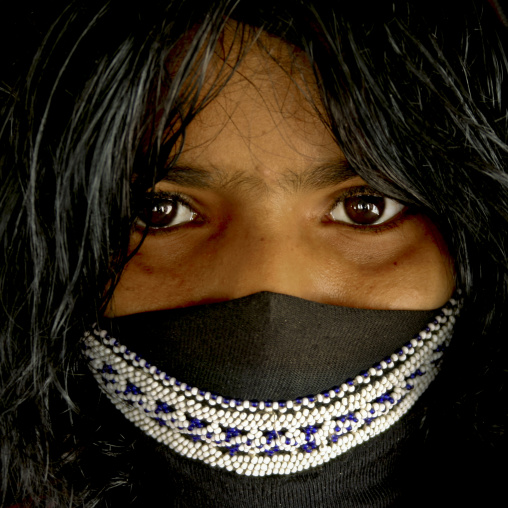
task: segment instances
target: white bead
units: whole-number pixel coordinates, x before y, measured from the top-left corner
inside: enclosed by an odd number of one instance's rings
[[[166,379],[166,372],[157,373],[155,365],[147,369],[145,359],[136,360],[136,352],[125,355],[126,345],[115,346],[116,338],[105,339],[106,334],[99,330],[85,333],[83,340],[88,347],[84,354],[98,383],[119,410],[145,432],[182,455],[241,474],[261,476],[273,474],[287,474],[319,465],[378,434],[394,423],[407,411],[439,371],[432,363],[443,355],[435,352],[436,345],[448,344],[457,309],[443,309],[445,316],[436,318],[440,325],[428,325],[431,332],[421,331],[422,340],[411,339],[412,348],[401,346],[402,355],[392,354],[390,364],[380,361],[381,369],[369,368],[367,377],[359,375],[354,378],[353,386],[343,382],[339,395],[330,389],[328,398],[318,393],[312,402],[305,396],[300,404],[288,400],[283,408],[276,401],[269,409],[262,401],[255,407],[248,401],[243,401],[238,407],[235,400],[225,403],[222,395],[212,399],[209,391],[200,396],[196,386],[187,391],[188,384],[176,385],[175,378]],[[247,433],[230,439],[230,443],[247,455],[230,456],[221,449],[227,436],[225,428],[234,428]],[[318,448],[309,453],[300,452],[299,446],[306,441],[303,429],[311,425],[320,426],[312,437]],[[330,442],[336,425],[343,427],[336,419],[353,413],[357,421],[346,420],[345,427],[352,429],[340,436],[336,443]],[[187,436],[191,418],[197,418],[207,424],[202,429],[195,428],[189,433],[202,437],[201,441],[190,441]],[[174,409],[171,414],[154,413],[160,400]],[[279,448],[290,453],[263,456],[266,446]],[[138,387],[144,394],[124,394],[129,382]],[[378,403],[374,401],[387,391],[395,402]],[[104,363],[112,365],[118,374],[101,373]],[[268,446],[266,432],[279,432]],[[408,379],[419,368],[425,375]],[[405,386],[408,382],[414,387],[409,392]],[[167,424],[160,426],[155,416]],[[369,425],[363,420],[373,418]],[[115,384],[103,382],[115,380]],[[125,405],[130,400],[134,405]],[[136,404],[143,399],[143,405]]]

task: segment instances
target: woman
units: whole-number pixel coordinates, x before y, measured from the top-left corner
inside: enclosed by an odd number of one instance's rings
[[[9,69],[24,79],[6,80],[2,130],[2,461],[4,504],[63,506],[148,506],[386,506],[428,503],[429,490],[420,495],[422,471],[440,479],[453,470],[461,481],[447,485],[439,495],[456,503],[481,489],[457,488],[480,480],[495,488],[498,469],[474,467],[494,459],[503,420],[502,371],[506,289],[507,156],[504,30],[495,10],[483,3],[414,6],[399,2],[361,7],[292,1],[291,6],[222,1],[198,5],[194,2],[155,2],[128,9],[120,2],[77,2],[66,8],[44,38],[29,69],[20,56]]]

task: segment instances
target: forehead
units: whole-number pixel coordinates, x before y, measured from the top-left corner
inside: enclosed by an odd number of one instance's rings
[[[306,171],[309,167],[343,159],[342,154],[324,122],[314,73],[304,53],[278,38],[263,34],[248,42],[241,49],[239,41],[226,31],[208,69],[202,94],[206,94],[217,81],[224,64],[235,69],[226,84],[195,118],[186,129],[184,149],[179,159],[179,164],[222,173],[247,173],[266,182],[278,181],[281,177]]]

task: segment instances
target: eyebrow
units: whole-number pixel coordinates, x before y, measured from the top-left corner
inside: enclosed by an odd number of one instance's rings
[[[267,186],[266,182],[259,176],[252,175],[244,171],[239,170],[231,174],[215,167],[205,168],[199,166],[181,165],[174,165],[162,180],[168,182],[186,187],[200,189],[208,189],[250,187],[257,188]],[[317,190],[337,185],[358,176],[346,159],[340,159],[308,167],[300,172],[292,170],[283,173],[278,184],[292,191],[309,190]]]
[[[346,159],[339,159],[307,168],[301,172],[292,171],[287,173],[283,176],[285,184],[293,190],[317,190],[337,185],[358,176],[358,175]]]

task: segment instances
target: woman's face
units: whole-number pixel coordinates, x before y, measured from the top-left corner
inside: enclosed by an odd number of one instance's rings
[[[316,95],[312,73],[302,56],[289,56],[291,49],[279,41],[265,37],[265,49],[252,48],[222,91],[187,128],[183,153],[165,179],[156,185],[154,197],[140,213],[139,224],[131,234],[131,250],[139,244],[146,223],[152,226],[140,249],[126,266],[106,313],[109,317],[234,299],[261,291],[278,292],[328,304],[381,309],[431,309],[439,307],[450,297],[454,287],[452,263],[440,234],[428,219],[379,194],[349,168],[346,160],[308,98]]]

